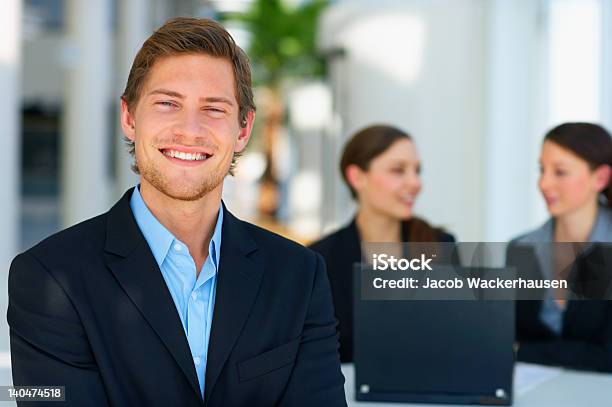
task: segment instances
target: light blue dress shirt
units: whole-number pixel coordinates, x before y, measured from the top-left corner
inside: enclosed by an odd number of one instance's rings
[[[223,209],[220,205],[217,221],[209,246],[208,255],[199,274],[196,279],[196,265],[188,250],[187,245],[175,238],[155,217],[150,211],[143,200],[137,186],[131,197],[130,205],[136,221],[148,244],[155,258],[175,304],[188,340],[202,395],[204,394],[204,385],[208,348],[214,308],[217,275],[221,250],[222,225],[223,221]]]

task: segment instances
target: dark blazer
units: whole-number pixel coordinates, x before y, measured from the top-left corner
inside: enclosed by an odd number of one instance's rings
[[[9,271],[9,317],[13,380],[15,385],[64,385],[69,406],[346,406],[338,353],[338,341],[329,284],[321,257],[299,245],[236,218],[226,210],[222,228],[222,246],[205,381],[205,396],[201,396],[189,346],[177,310],[150,249],[135,221],[129,205],[131,189],[109,212],[56,234],[15,258]]]
[[[520,344],[517,358],[521,361],[585,370],[612,372],[612,301],[590,300],[569,300],[562,318],[563,323],[561,333],[557,334],[541,321],[540,315],[542,300],[518,300],[516,304],[516,330],[517,340]],[[553,220],[551,219],[539,228],[510,242],[508,253],[508,264],[516,266],[530,273],[538,273],[532,278],[542,278],[543,270],[550,265],[550,258],[547,252],[547,243],[553,240]],[[589,238],[589,242],[612,242],[612,210],[600,206],[596,222]],[[593,269],[588,263],[602,253],[609,258],[601,263],[608,267],[612,262],[609,249],[600,250],[594,244],[592,252],[586,251],[586,255],[578,258],[574,269],[580,274]]]
[[[334,306],[339,323],[340,339],[340,358],[342,363],[349,363],[353,361],[353,264],[361,262],[361,249],[360,238],[355,218],[347,226],[335,232],[312,244],[310,248],[321,254],[325,260],[331,286]],[[455,242],[454,236],[446,233],[441,233],[440,242]],[[408,241],[407,232],[409,223],[405,222],[402,229],[402,241]]]

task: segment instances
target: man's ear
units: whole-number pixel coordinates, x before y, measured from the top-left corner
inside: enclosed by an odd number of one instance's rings
[[[600,192],[607,188],[610,183],[610,179],[612,175],[612,170],[610,166],[604,164],[595,169],[594,173],[595,177],[595,185],[598,191]]]
[[[135,141],[135,126],[134,119],[133,115],[129,112],[127,103],[124,98],[121,98],[121,117],[120,119],[123,132],[126,137],[127,138],[132,141]]]
[[[234,152],[242,152],[245,148],[250,138],[255,118],[255,111],[251,110],[247,114],[245,121],[244,126],[241,125],[235,145]]]
[[[366,181],[364,172],[361,168],[354,164],[351,164],[346,167],[345,171],[345,175],[348,182],[353,189],[358,193],[364,186]]]

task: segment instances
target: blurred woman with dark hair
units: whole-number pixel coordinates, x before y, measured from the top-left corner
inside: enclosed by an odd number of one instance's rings
[[[339,321],[341,362],[346,363],[352,361],[353,342],[352,338],[353,322],[352,298],[353,282],[353,264],[362,262],[361,242],[454,242],[454,237],[414,216],[413,211],[414,203],[422,187],[420,176],[421,165],[415,144],[409,134],[390,126],[378,125],[365,128],[354,135],[345,146],[340,165],[340,170],[344,180],[358,204],[357,214],[347,226],[313,244],[311,248],[321,254],[325,259],[331,286],[336,314]]]
[[[541,243],[586,242],[612,242],[612,192],[610,186],[612,159],[612,139],[609,133],[599,125],[587,123],[567,123],[553,128],[545,137],[541,148],[539,188],[552,218],[539,228],[512,241],[510,247],[533,245],[534,263],[545,278],[554,278],[558,273],[579,261],[566,245],[560,250],[540,250]],[[612,301],[567,300],[563,293],[548,292],[543,301],[517,301],[517,322],[518,359],[528,362],[562,366],[571,368],[604,371],[612,371]],[[511,255],[507,261],[512,264]]]

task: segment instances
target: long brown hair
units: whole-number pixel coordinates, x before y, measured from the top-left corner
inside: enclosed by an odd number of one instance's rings
[[[407,133],[397,128],[386,125],[374,125],[365,128],[354,134],[347,143],[344,148],[340,162],[340,171],[344,180],[354,199],[358,198],[356,192],[347,179],[347,168],[351,165],[355,165],[364,171],[368,171],[372,160],[383,153],[398,141],[403,140],[413,141],[412,137]],[[402,236],[410,241],[431,242],[438,241],[443,233],[442,229],[432,227],[424,220],[413,216],[409,221],[402,224]]]
[[[595,170],[601,166],[606,165],[612,168],[612,138],[608,132],[601,126],[596,124],[579,122],[573,123],[565,123],[558,126],[549,131],[546,135],[543,141],[550,141],[568,150],[588,163],[591,170]],[[601,198],[604,198],[608,206],[612,208],[612,186],[610,180],[607,187],[600,194]]]

